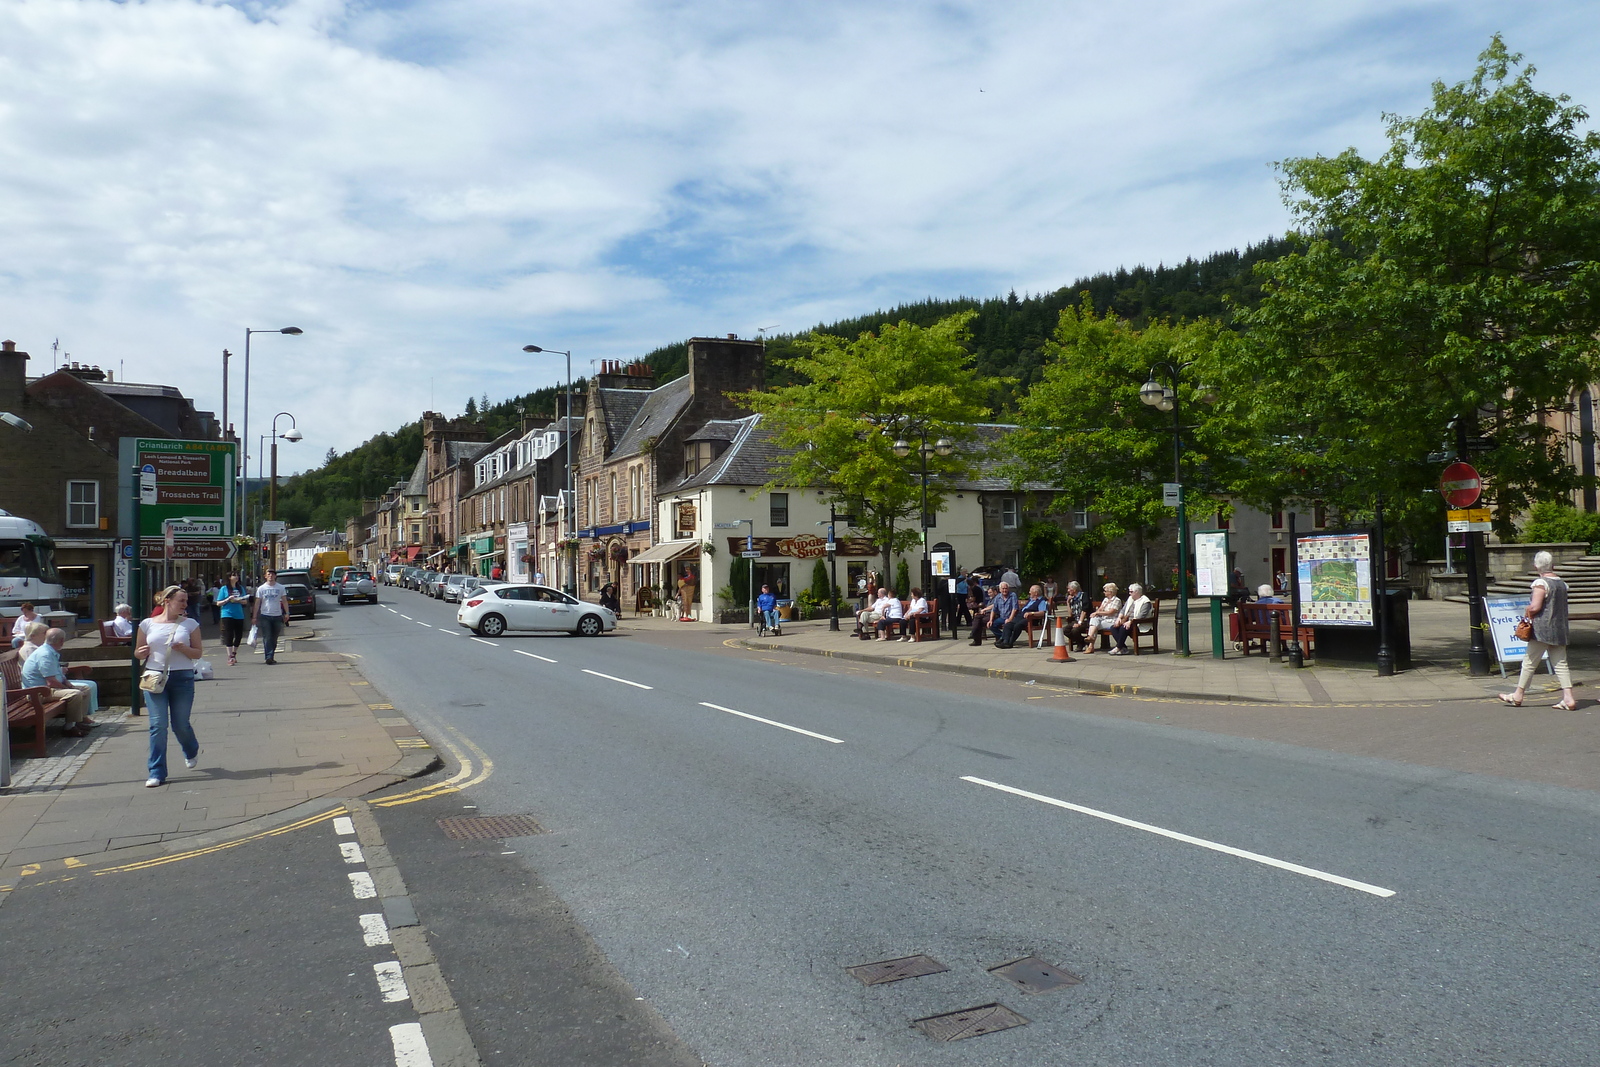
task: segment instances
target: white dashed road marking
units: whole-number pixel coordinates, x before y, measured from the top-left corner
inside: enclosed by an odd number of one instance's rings
[[[961,780],[1136,829],[1240,858],[1321,880],[1381,897],[1393,897],[1396,891],[1355,880],[1152,825],[1083,806],[971,776],[963,776]]]
[[[557,663],[557,660],[535,654],[521,650],[512,650],[518,654],[548,663]]]
[[[472,637],[471,640],[475,642],[485,644],[494,647],[500,647],[494,642],[475,637]]]
[[[374,899],[377,895],[374,881],[370,873],[363,871],[358,872],[350,872],[348,876],[350,881],[353,894],[356,899]]]
[[[336,834],[342,836],[354,835],[355,831],[353,820],[347,816],[338,816],[333,821],[333,827]]]
[[[358,864],[364,862],[364,856],[360,845],[356,842],[339,842],[339,848],[345,863]]]
[[[701,706],[724,712],[747,719],[831,743],[840,744],[843,740],[797,727],[707,702],[701,702]]]
[[[400,617],[409,621],[415,621],[409,616],[400,613]]]
[[[425,1041],[420,1023],[405,1023],[390,1027],[390,1033],[396,1067],[434,1067]]]
[[[381,913],[362,914],[359,918],[365,944],[370,947],[391,944],[391,937],[386,923],[385,916]]]
[[[582,669],[584,673],[629,685],[642,689],[649,690],[653,689],[654,687],[603,673],[587,669]]]
[[[409,992],[403,976],[401,964],[397,961],[386,961],[373,965],[382,1000],[386,1003],[396,1003],[409,999]]]

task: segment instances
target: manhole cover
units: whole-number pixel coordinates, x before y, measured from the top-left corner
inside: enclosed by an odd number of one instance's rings
[[[1045,992],[1061,987],[1081,984],[1082,978],[1050,965],[1039,958],[1030,956],[993,968],[989,972],[1015,985],[1024,992],[1032,994]]]
[[[945,972],[949,968],[926,954],[914,956],[888,960],[846,968],[847,973],[869,986]]]
[[[1001,1004],[993,1003],[959,1011],[914,1020],[912,1024],[933,1039],[947,1042],[974,1037],[1027,1024],[1029,1020]]]
[[[472,840],[505,839],[536,835],[544,832],[543,828],[531,817],[523,815],[471,817],[449,817],[436,820],[449,838]]]

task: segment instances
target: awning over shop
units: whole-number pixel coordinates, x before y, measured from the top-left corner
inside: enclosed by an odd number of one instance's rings
[[[419,547],[409,547],[406,551],[406,559],[409,561],[414,560],[421,553],[422,549]]]
[[[691,555],[698,555],[702,544],[696,540],[668,541],[653,547],[626,561],[632,564],[667,563]]]
[[[472,551],[480,555],[486,555],[493,551],[494,539],[492,536],[475,539],[472,543]]]
[[[427,557],[428,562],[444,555],[451,550],[446,549],[442,549],[432,554]]]

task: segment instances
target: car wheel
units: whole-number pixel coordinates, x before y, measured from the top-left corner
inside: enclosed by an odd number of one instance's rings
[[[600,616],[592,615],[586,615],[579,621],[576,633],[581,636],[588,637],[599,636],[605,630]]]
[[[482,618],[476,628],[477,633],[481,636],[492,638],[500,636],[506,631],[506,623],[502,616],[491,612]]]

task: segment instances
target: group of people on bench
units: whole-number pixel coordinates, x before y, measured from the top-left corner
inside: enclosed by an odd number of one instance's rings
[[[891,640],[897,636],[902,641],[911,641],[914,633],[916,615],[931,615],[931,609],[920,588],[915,587],[910,590],[910,601],[902,602],[890,588],[878,588],[876,597],[870,605],[857,613],[857,634],[863,636],[870,631],[875,631],[877,640]]]
[[[1077,582],[1068,585],[1067,633],[1069,642],[1089,654],[1094,654],[1097,634],[1108,634],[1115,642],[1108,655],[1127,655],[1126,639],[1140,624],[1149,622],[1155,616],[1155,605],[1138,582],[1129,584],[1126,598],[1119,596],[1118,584],[1109,582],[1103,586],[1103,599],[1091,608]]]

